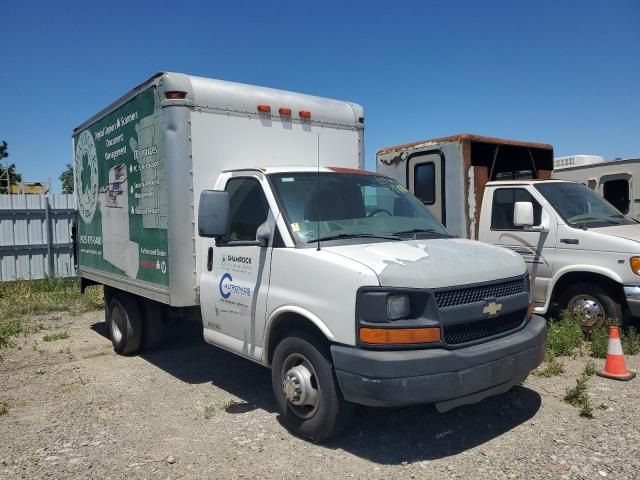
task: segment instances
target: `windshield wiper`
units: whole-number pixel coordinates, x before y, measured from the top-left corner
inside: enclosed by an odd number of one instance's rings
[[[606,222],[611,224],[620,225],[623,223],[616,221],[609,219],[611,218],[599,217],[583,217],[576,221],[572,222],[574,224],[580,225],[584,223],[597,222]]]
[[[415,229],[406,230],[404,231],[394,232],[394,235],[412,234],[421,233],[425,233],[434,234],[446,237],[453,237],[453,236],[447,233],[440,232],[436,230],[432,229],[415,228]]]
[[[382,235],[366,233],[341,233],[337,234],[321,237],[316,239],[308,240],[307,243],[312,243],[320,241],[325,241],[338,239],[349,238],[376,238],[392,240],[402,240],[401,238],[395,235]]]

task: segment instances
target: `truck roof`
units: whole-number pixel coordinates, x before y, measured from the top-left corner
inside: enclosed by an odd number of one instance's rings
[[[486,186],[502,186],[506,185],[510,186],[515,185],[530,185],[540,183],[575,183],[567,180],[551,179],[523,179],[519,180],[497,180],[491,181],[486,183]]]
[[[328,166],[313,167],[307,166],[280,166],[276,167],[265,167],[253,169],[249,169],[245,168],[224,170],[225,174],[227,172],[255,170],[267,174],[298,173],[314,173],[318,172],[323,173],[341,173],[367,175],[380,176],[384,176],[384,175],[366,170],[340,167]]]
[[[500,144],[526,147],[549,150],[553,150],[552,145],[548,144],[538,143],[493,137],[489,137],[466,133],[455,134],[455,135],[420,141],[381,148],[377,150],[377,155],[400,151],[412,148],[418,148],[440,143],[456,142],[469,141],[485,143]]]
[[[205,110],[246,115],[257,115],[257,105],[268,105],[271,109],[270,116],[279,117],[281,108],[290,109],[290,115],[281,115],[296,119],[300,111],[310,112],[310,123],[360,128],[364,128],[364,112],[362,106],[355,103],[271,88],[171,72],[159,72],[125,94],[108,106],[74,129],[74,133],[83,129],[115,110],[133,97],[152,86],[162,88],[165,92],[172,91],[186,92],[186,97],[182,101],[170,100],[172,105],[182,104]]]

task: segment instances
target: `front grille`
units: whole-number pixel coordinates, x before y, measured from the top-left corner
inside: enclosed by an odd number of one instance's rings
[[[452,345],[474,341],[489,337],[515,329],[522,325],[525,319],[527,311],[526,309],[522,309],[510,313],[457,324],[444,326],[443,329],[444,339],[447,344]]]
[[[439,308],[444,308],[478,302],[488,298],[499,298],[513,295],[525,292],[525,283],[524,279],[518,279],[509,281],[473,287],[445,290],[435,292],[435,297]]]

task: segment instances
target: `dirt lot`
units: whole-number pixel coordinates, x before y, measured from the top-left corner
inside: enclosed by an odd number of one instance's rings
[[[55,328],[15,339],[17,346],[0,352],[0,403],[6,404],[7,412],[0,417],[0,478],[359,478],[637,478],[640,467],[640,379],[620,383],[592,376],[587,387],[595,408],[594,419],[580,418],[578,410],[562,401],[566,388],[573,385],[587,358],[565,359],[566,373],[549,379],[530,376],[523,386],[501,396],[441,415],[429,406],[394,410],[363,408],[347,435],[326,446],[315,445],[290,435],[279,423],[266,369],[203,343],[199,324],[190,322],[169,325],[169,342],[162,350],[135,357],[118,357],[103,334],[102,312],[93,312],[74,317],[59,314],[46,319]],[[44,343],[44,335],[67,330],[69,338]],[[640,354],[626,359],[631,369],[640,370]]]

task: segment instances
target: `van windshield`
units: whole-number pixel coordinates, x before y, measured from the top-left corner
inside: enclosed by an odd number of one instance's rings
[[[584,185],[576,183],[550,182],[536,184],[535,188],[541,193],[566,222],[572,226],[582,228],[632,224],[636,223],[625,216],[614,207]]]
[[[285,219],[297,243],[302,244],[325,240],[372,237],[393,240],[402,240],[412,238],[446,237],[450,236],[445,229],[424,205],[395,180],[375,174],[312,172],[289,172],[285,174],[270,174],[269,178],[277,197]]]

